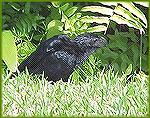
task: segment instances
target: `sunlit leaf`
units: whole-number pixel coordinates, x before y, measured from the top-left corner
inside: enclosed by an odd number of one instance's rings
[[[99,2],[105,5],[111,6],[112,5],[117,6],[117,2]]]
[[[87,32],[97,32],[106,31],[107,29],[107,27],[103,25],[99,25],[97,26],[91,27],[87,29]]]
[[[12,31],[7,30],[9,31],[3,31],[2,34],[2,58],[8,67],[8,68],[11,72],[15,72],[17,68],[17,48],[15,44],[15,40],[12,33],[10,32]]]
[[[133,3],[139,4],[145,7],[149,7],[149,2],[135,2]]]
[[[61,2],[57,1],[52,1],[54,2],[51,2],[53,6],[57,8],[58,7],[60,6]]]
[[[67,3],[65,4],[59,8],[61,11],[65,11],[69,6],[71,4]]]
[[[136,23],[134,24],[139,24],[145,27],[146,27],[145,24],[142,23],[139,19],[140,18],[137,18],[131,14],[132,13],[128,10],[127,10],[124,8],[120,6],[116,6],[118,7],[115,7],[114,12],[126,18],[127,19],[132,21]]]
[[[68,17],[72,16],[76,11],[78,8],[79,7],[72,7],[68,9],[65,13]]]
[[[73,25],[74,25],[75,22],[80,18],[82,14],[80,13],[76,13],[71,17],[69,18],[70,24]]]
[[[69,19],[67,17],[62,11],[62,17],[61,22],[64,22]]]
[[[87,11],[96,12],[107,15],[113,15],[113,9],[99,6],[88,6],[84,7],[80,10],[83,11]]]
[[[129,2],[121,2],[122,5],[126,8],[132,13],[138,17],[145,23],[145,24],[147,28],[147,20],[145,16],[141,11],[142,10],[140,10],[136,7],[135,6],[133,3]]]
[[[137,29],[142,30],[144,33],[144,31],[141,25],[137,24],[133,22],[118,15],[114,14],[110,19],[114,21],[119,24],[125,24],[129,26],[129,27],[133,27]]]
[[[125,72],[126,76],[127,75],[131,74],[132,70],[132,64],[130,64],[127,68]]]
[[[109,24],[109,22],[110,22],[108,17],[101,17],[89,16],[85,16],[81,18],[80,21],[88,23],[93,23],[94,22],[102,24],[103,23]]]
[[[48,29],[47,38],[50,38],[56,35],[61,34],[62,34],[63,27],[63,23],[58,20],[52,20],[48,25]]]

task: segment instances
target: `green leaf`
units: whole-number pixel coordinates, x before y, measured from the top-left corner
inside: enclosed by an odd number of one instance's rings
[[[56,35],[61,34],[62,34],[63,27],[63,23],[58,20],[53,20],[48,24],[47,29],[48,29],[47,38],[50,38]]]
[[[75,28],[80,30],[81,26],[82,28],[83,22],[79,21],[78,21],[74,24],[74,26]]]
[[[72,16],[76,11],[78,8],[79,7],[72,7],[68,9],[65,13],[68,17]]]
[[[117,6],[117,2],[99,2],[105,5],[111,6],[114,5],[112,6]]]
[[[88,27],[87,23],[84,23],[82,26],[82,28],[81,26],[79,30],[86,30]]]
[[[25,12],[27,15],[30,11],[30,2],[27,2],[25,5]]]
[[[121,67],[121,71],[125,71],[126,67],[127,67],[127,63],[123,61],[122,60]]]
[[[107,15],[111,15],[112,17],[113,13],[113,9],[99,6],[88,6],[84,7],[80,10],[83,11],[87,11],[96,12]]]
[[[88,16],[85,16],[81,17],[80,21],[88,23],[94,23],[94,22],[102,24],[103,23],[109,24],[109,22],[110,22],[108,17],[102,17]]]
[[[112,51],[108,48],[103,47],[105,48],[103,48],[104,53],[103,53],[99,56],[106,60],[111,59],[115,60],[119,57],[118,53]]]
[[[127,63],[127,64],[131,64],[132,62],[128,57],[128,55],[127,54],[123,54],[123,52],[120,56],[122,60],[123,61]]]
[[[67,3],[65,4],[59,8],[62,12],[63,11],[67,10],[67,9],[70,5],[71,4]]]
[[[106,31],[107,29],[107,27],[103,25],[99,25],[97,26],[91,27],[87,29],[87,32],[97,32]]]
[[[130,75],[132,71],[132,64],[130,64],[125,71],[126,76],[127,75]]]
[[[33,38],[34,40],[39,41],[43,38],[43,34],[39,34],[41,35],[35,35]]]
[[[136,23],[122,17],[118,15],[114,14],[113,17],[112,15],[110,19],[114,21],[119,24],[125,24],[129,26],[129,27],[133,27],[137,29],[142,30],[144,33],[144,31],[141,25],[140,24],[136,24]]]
[[[62,11],[62,17],[61,22],[66,22],[64,21],[68,20],[68,18]]]
[[[14,38],[12,33],[10,32],[12,31],[7,30],[9,31],[3,31],[2,34],[2,58],[8,67],[8,68],[11,72],[15,72],[17,68],[17,47],[16,47]]]
[[[134,43],[131,47],[131,48],[133,55],[133,60],[134,64],[136,64],[138,59],[139,59],[140,52],[138,46],[137,47]]]
[[[140,18],[137,18],[131,14],[132,13],[128,10],[127,10],[124,8],[120,6],[116,6],[118,7],[115,7],[114,11],[115,13],[120,15],[126,18],[127,19],[132,21],[136,23],[134,24],[139,24],[146,28],[146,25],[142,23],[139,19]]]
[[[146,1],[142,2],[135,2],[133,3],[139,4],[145,7],[149,7],[149,2],[144,2]]]
[[[51,8],[51,16],[50,14],[51,18],[51,19],[56,20],[57,20],[61,19],[61,15],[58,8],[52,7]]]
[[[71,17],[69,19],[70,23],[73,27],[76,21],[77,22],[81,16],[81,13],[76,13]]]
[[[143,36],[142,38],[143,42],[143,53],[147,53],[146,52],[148,49],[148,37],[147,36]]]
[[[135,6],[133,3],[129,2],[121,2],[122,5],[126,8],[132,13],[138,17],[145,23],[145,24],[147,28],[147,20],[145,16],[141,11],[142,10],[140,10],[136,7]]]
[[[62,2],[55,1],[53,2],[51,2],[53,6],[57,8],[60,7],[61,3]]]
[[[19,11],[21,7],[18,3],[12,2],[7,3],[10,4],[12,8],[18,11]],[[9,10],[10,10],[10,9],[9,8]]]
[[[143,70],[148,72],[148,56],[143,54],[142,55],[142,61],[141,65],[142,69]]]
[[[113,68],[114,66],[115,70],[120,70],[119,64],[115,62],[114,64],[113,62]]]
[[[65,30],[67,30],[71,28],[72,27],[69,20],[66,20],[65,25]]]

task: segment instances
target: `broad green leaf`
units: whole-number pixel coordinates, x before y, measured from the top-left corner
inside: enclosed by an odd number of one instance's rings
[[[110,19],[114,21],[119,24],[126,24],[130,27],[134,27],[135,28],[143,31],[144,33],[144,31],[141,25],[137,24],[133,22],[118,15],[114,14]]]
[[[65,4],[59,8],[61,11],[65,11],[70,5],[71,4],[67,3]]]
[[[143,54],[142,55],[141,59],[142,57],[142,61],[141,66],[144,71],[148,71],[148,56]]]
[[[136,23],[134,24],[139,24],[145,27],[146,27],[145,24],[142,23],[139,19],[140,18],[137,18],[131,14],[132,13],[128,10],[127,10],[124,8],[120,6],[116,6],[118,7],[115,7],[114,11],[115,13],[120,15],[126,18],[127,19],[132,21]]]
[[[25,59],[33,52],[36,50],[36,46],[31,43],[30,41],[25,41],[27,42],[23,42],[17,45],[18,53],[18,58],[19,56],[18,61],[20,63]]]
[[[126,67],[127,67],[127,63],[124,61],[122,61],[121,64],[121,71],[125,71]]]
[[[32,28],[32,24],[29,18],[28,17],[30,16],[23,16],[25,17],[21,17],[20,22],[23,27],[23,30],[28,33],[29,32],[30,32]]]
[[[93,23],[94,22],[102,24],[103,23],[109,24],[109,18],[107,17],[102,17],[88,16],[84,16],[82,17],[81,17],[80,21],[88,23]]]
[[[51,2],[54,7],[58,8],[61,4],[61,2],[57,1],[53,1],[55,2]]]
[[[142,36],[142,41],[143,39],[142,43],[143,41],[143,53],[145,54],[148,49],[148,37],[146,36]]]
[[[132,62],[129,58],[127,54],[123,53],[125,54],[122,53],[120,56],[122,60],[123,61],[127,63],[128,64],[132,63]]]
[[[137,47],[134,43],[131,47],[131,48],[133,55],[133,60],[134,64],[136,64],[138,59],[139,59],[140,52],[138,46]]]
[[[48,29],[54,27],[63,26],[63,22],[62,24],[59,20],[52,20],[48,25]]]
[[[68,20],[68,18],[62,11],[62,17],[61,22],[66,22],[64,21]]]
[[[63,23],[58,20],[52,20],[48,25],[48,29],[47,38],[50,38],[56,35],[61,34],[62,34],[63,27]]]
[[[115,70],[120,70],[119,64],[115,62],[114,64],[113,62],[113,68],[114,66]]]
[[[33,38],[34,40],[39,41],[43,38],[43,34],[39,34],[41,35],[35,35]]]
[[[135,2],[133,3],[139,4],[145,7],[149,7],[149,2]]]
[[[30,2],[26,2],[28,3],[25,3],[25,12],[27,15],[30,11]]]
[[[96,12],[107,15],[111,15],[112,17],[113,13],[113,9],[99,6],[88,6],[84,7],[80,10],[83,11],[87,11]]]
[[[81,13],[76,13],[71,17],[69,18],[70,24],[73,25],[74,25],[74,24],[78,19],[79,21],[80,16],[81,18]]]
[[[82,28],[83,22],[81,22],[80,20],[76,22],[73,27],[75,27],[75,28],[80,30],[81,26]]]
[[[2,58],[8,67],[8,68],[11,72],[15,72],[17,68],[17,48],[15,44],[15,40],[12,33],[10,32],[12,31],[7,30],[9,31],[3,31],[2,34]]]
[[[51,16],[50,14],[51,18],[51,19],[55,20],[59,20],[61,17],[61,15],[58,8],[52,7],[51,8]]]
[[[131,74],[132,70],[132,64],[130,64],[125,71],[126,76],[127,75]]]
[[[97,32],[106,31],[107,29],[107,27],[103,25],[99,25],[97,26],[91,27],[87,29],[87,32]]]
[[[128,46],[127,47],[127,42],[128,38],[124,36],[119,34],[120,33],[114,33],[117,34],[112,37],[113,36],[108,36],[112,38],[111,39],[116,39],[114,40],[110,40],[109,48],[110,47],[112,49],[117,49],[115,48],[119,49],[118,48],[122,50],[124,53],[126,51]],[[114,37],[115,38],[113,38],[113,37]]]
[[[88,24],[86,23],[85,22],[82,26],[81,28],[80,26],[80,30],[83,30],[88,28]]]
[[[147,28],[147,20],[145,16],[141,11],[142,10],[140,10],[136,7],[135,6],[133,3],[129,2],[121,2],[122,5],[126,8],[132,13],[138,17],[145,23],[145,24]]]
[[[15,26],[19,33],[20,31],[23,35],[24,30],[23,25],[22,26],[21,22],[18,21],[15,25]],[[21,19],[20,18],[20,20],[21,20]]]
[[[100,3],[105,5],[112,6],[112,5],[117,6],[117,2],[100,2]]]
[[[111,59],[111,58],[115,60],[119,57],[118,53],[112,51],[108,48],[103,48],[103,51],[106,53],[103,53],[99,56],[101,57],[105,60]]]
[[[72,16],[76,11],[78,8],[79,7],[72,7],[68,9],[65,13],[68,17]]]
[[[65,25],[65,30],[67,30],[72,27],[69,20],[66,20]]]

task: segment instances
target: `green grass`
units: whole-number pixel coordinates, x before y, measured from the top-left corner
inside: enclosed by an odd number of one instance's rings
[[[70,81],[65,83],[60,80],[53,85],[49,82],[44,79],[39,79],[44,77],[32,76],[28,74],[22,73],[14,79],[5,79],[3,76],[2,100],[3,98],[2,110],[3,116],[147,116],[148,112],[148,76],[143,73],[135,74],[131,77],[134,81],[127,83],[126,82],[127,77],[124,75],[120,76],[111,69],[106,71],[97,72],[97,74],[93,76],[87,76],[86,81]]]

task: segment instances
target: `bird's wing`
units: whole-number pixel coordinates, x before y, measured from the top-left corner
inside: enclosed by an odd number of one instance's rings
[[[51,57],[52,53],[54,53],[56,51],[55,48],[52,47],[56,47],[53,45],[56,45],[58,43],[69,40],[69,38],[65,35],[60,35],[58,36],[54,36],[53,38],[46,40],[42,42],[41,43],[38,47],[35,52],[34,52],[26,59],[18,66],[19,71],[23,72],[22,71],[27,67],[29,70],[34,68],[35,69],[37,68],[37,64],[38,66],[40,62],[44,60],[44,58],[48,57],[47,56]]]
[[[26,59],[18,66],[19,71],[21,71],[25,70],[25,67],[29,68],[27,69],[35,67],[41,60],[43,57],[44,59],[45,53],[38,49],[34,52]]]

